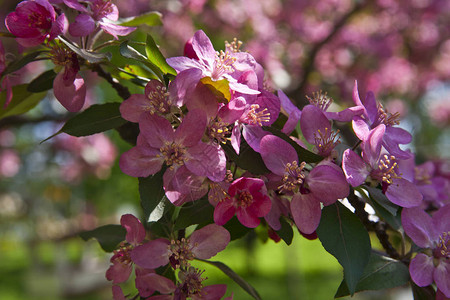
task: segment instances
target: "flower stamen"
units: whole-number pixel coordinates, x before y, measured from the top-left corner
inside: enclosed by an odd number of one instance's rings
[[[299,166],[297,161],[293,161],[292,163],[287,163],[285,166],[285,170],[282,181],[284,183],[277,188],[281,191],[279,192],[284,192],[288,191],[291,192],[293,191],[299,186],[303,183],[305,176],[303,173],[303,169],[307,163],[303,162],[302,162]]]
[[[253,125],[257,125],[262,126],[263,121],[264,122],[269,122],[270,120],[270,113],[267,108],[265,108],[259,111],[256,111],[261,107],[257,104],[252,104],[245,118],[245,120],[248,124]]]
[[[307,100],[313,105],[325,112],[333,102],[333,99],[327,95],[327,92],[322,92],[321,90],[318,92],[314,92],[312,93],[312,97],[306,96]]]

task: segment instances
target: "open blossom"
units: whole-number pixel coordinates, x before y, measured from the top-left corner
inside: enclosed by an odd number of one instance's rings
[[[355,82],[353,93],[353,100],[357,106],[364,107],[364,113],[360,116],[354,116],[352,122],[353,130],[360,140],[366,140],[370,131],[380,125],[385,125],[385,133],[382,138],[382,145],[389,153],[399,159],[406,159],[411,157],[411,153],[400,149],[399,144],[407,144],[411,142],[412,138],[411,134],[404,129],[394,126],[399,124],[399,113],[391,114],[386,111],[381,104],[377,102],[373,93],[369,91],[363,101],[359,98],[357,83]]]
[[[46,0],[32,0],[28,1],[23,1],[18,4],[15,11],[8,14],[5,20],[5,24],[10,32],[17,37],[17,42],[25,47],[29,47],[36,46],[43,43],[47,37],[50,41],[65,31],[65,27],[67,26],[67,20],[64,14],[57,16],[54,7]]]
[[[206,118],[203,112],[199,110],[191,110],[183,119],[180,126],[175,130],[167,119],[157,115],[143,114],[140,119],[139,126],[141,131],[138,137],[137,145],[128,151],[122,154],[119,164],[123,172],[131,176],[138,177],[146,177],[156,173],[161,170],[163,163],[170,168],[165,172],[174,172],[174,174],[164,176],[165,181],[163,186],[167,187],[171,184],[166,180],[178,180],[183,181],[182,177],[186,178],[186,174],[181,172],[180,167],[185,166],[187,170],[198,176],[205,176],[214,181],[221,181],[225,177],[226,167],[226,160],[224,152],[217,146],[204,143],[201,140],[206,128]],[[176,200],[168,198],[172,201]]]
[[[362,148],[362,158],[351,149],[347,149],[343,154],[342,166],[347,180],[354,188],[364,183],[369,177],[376,182],[381,183],[386,196],[393,203],[403,207],[412,207],[420,205],[422,202],[423,196],[417,189],[414,183],[400,176],[395,156],[382,154],[382,141],[385,134],[386,126],[381,124],[371,130],[361,144]]]
[[[121,244],[118,249],[114,251],[114,255],[112,256],[110,260],[113,265],[107,270],[106,274],[106,278],[111,281],[115,284],[120,283],[126,281],[129,277],[132,271],[132,261],[130,256],[132,251],[137,246],[141,244],[145,238],[146,233],[145,229],[141,223],[137,218],[130,214],[126,214],[121,217],[121,225],[125,228],[127,232],[126,237],[126,241]]]
[[[131,257],[134,263],[141,267],[151,269],[166,265],[170,263],[174,269],[181,268],[185,269],[190,266],[190,261],[196,258],[204,259],[208,259],[214,256],[219,252],[225,249],[230,241],[230,233],[224,228],[215,224],[210,224],[200,229],[194,231],[190,237],[186,239],[168,241],[170,240],[164,238],[160,238],[149,242],[134,249]]]
[[[335,132],[332,128],[331,123],[325,115],[320,109],[313,105],[308,105],[303,108],[302,112],[302,116],[300,120],[301,129],[304,136],[307,141],[311,144],[315,145],[315,148],[318,154],[324,157],[328,157],[331,156],[332,152],[335,147],[339,142],[338,132]]]
[[[266,216],[270,211],[272,203],[270,199],[267,195],[267,190],[262,179],[255,178],[241,177],[232,182],[228,189],[228,196],[217,203],[214,213],[214,222],[219,225],[224,225],[235,215],[244,226],[251,228],[257,227],[260,223],[260,218]]]
[[[349,193],[349,188],[341,169],[333,163],[325,161],[316,166],[307,174],[304,162],[300,162],[296,151],[289,143],[278,137],[271,135],[266,135],[261,139],[260,152],[266,166],[271,171],[279,177],[279,192],[292,196],[290,205],[291,213],[297,226],[302,233],[310,234],[316,230],[321,218],[321,202],[325,205],[331,205],[338,199],[347,197]]]
[[[259,94],[259,91],[250,88],[246,85],[238,82],[241,73],[246,70],[255,68],[256,63],[254,59],[250,54],[242,52],[235,52],[230,49],[226,49],[226,51],[216,52],[210,40],[203,31],[199,30],[194,35],[191,41],[192,51],[188,52],[194,54],[193,58],[187,57],[174,57],[166,59],[169,65],[179,72],[189,69],[197,69],[201,70],[199,79],[205,77],[209,77],[214,81],[218,81],[224,79],[228,81],[231,90],[245,94]]]
[[[94,32],[98,25],[101,29],[105,32],[113,36],[118,40],[118,36],[125,36],[134,31],[137,27],[128,27],[115,24],[113,22],[118,20],[119,14],[117,6],[110,1],[112,0],[90,0],[88,3],[88,9],[76,6],[76,9],[83,12],[76,17],[75,22],[70,25],[69,32],[72,36],[86,36]]]
[[[426,212],[419,208],[407,208],[403,209],[401,217],[404,230],[407,235],[413,240],[415,244],[424,250],[415,256],[409,265],[409,269],[412,280],[419,286],[428,286],[434,282],[440,292],[450,299],[450,217],[450,205],[446,205],[438,210],[430,217]]]

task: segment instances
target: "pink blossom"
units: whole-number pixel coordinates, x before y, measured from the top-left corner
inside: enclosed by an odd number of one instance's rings
[[[47,37],[49,40],[52,40],[65,31],[67,20],[64,14],[57,16],[53,6],[46,0],[29,0],[23,1],[18,4],[15,11],[10,13],[5,19],[5,23],[9,31],[17,37],[17,42],[25,47],[29,47],[36,46],[43,43]]]
[[[205,286],[203,283],[207,278],[202,277],[203,271],[193,267],[189,267],[178,272],[179,283],[176,285],[169,279],[159,275],[151,273],[144,275],[138,275],[136,279],[136,285],[139,291],[141,297],[145,297],[152,296],[146,299],[153,300],[177,300],[181,299],[206,300],[217,300],[222,299],[226,291],[226,285],[220,284]],[[155,291],[158,291],[161,295],[151,296]]]
[[[120,36],[125,36],[134,31],[137,27],[131,27],[121,26],[113,23],[119,19],[119,14],[117,6],[110,1],[112,0],[90,0],[88,3],[89,10],[83,9],[79,9],[82,13],[77,16],[74,23],[69,26],[69,33],[73,36],[86,36],[94,32],[98,25],[104,32],[105,32],[111,35],[116,39]]]
[[[137,218],[130,214],[126,214],[121,217],[121,225],[125,228],[127,232],[126,237],[126,241],[121,243],[121,244],[117,250],[114,250],[114,254],[110,260],[113,265],[106,271],[106,276],[107,280],[111,281],[115,284],[120,283],[126,281],[129,277],[132,271],[132,265],[131,254],[133,250],[136,246],[140,245],[143,241],[146,234],[145,229],[141,223]]]
[[[145,114],[141,116],[139,126],[141,131],[137,141],[137,145],[122,155],[119,163],[123,172],[131,176],[140,177],[145,177],[158,172],[164,163],[173,171],[176,171],[174,176],[165,177],[176,181],[181,175],[180,167],[185,166],[189,171],[198,176],[205,176],[214,181],[221,181],[225,177],[226,167],[226,159],[223,150],[217,146],[203,143],[201,139],[204,133],[206,126],[206,117],[202,111],[198,110],[191,110],[184,118],[180,126],[175,131],[167,119],[161,117],[156,115]],[[163,185],[168,186],[169,182],[166,181]]]
[[[230,240],[230,233],[224,228],[215,224],[211,224],[193,232],[190,237],[186,239],[168,241],[170,240],[163,238],[156,239],[135,248],[131,254],[131,257],[134,263],[141,267],[151,269],[166,265],[170,262],[172,268],[184,268],[190,265],[189,261],[197,258],[204,259],[208,259],[225,249]]]
[[[413,241],[418,246],[423,248],[423,252],[416,255],[411,262],[409,268],[412,280],[419,286],[428,286],[434,282],[439,290],[448,298],[450,298],[450,263],[449,264],[450,256],[450,205],[446,205],[434,213],[431,217],[424,211],[419,208],[405,208],[402,212],[401,218],[403,227],[406,233]]]
[[[306,163],[300,162],[296,151],[290,144],[278,137],[271,135],[266,135],[261,139],[260,152],[265,164],[269,170],[279,177],[278,191],[291,197],[290,207],[291,213],[297,226],[302,233],[310,234],[315,231],[320,221],[321,215],[321,202],[325,205],[331,205],[338,199],[345,198],[349,193],[349,186],[341,169],[333,163],[324,161],[315,167],[308,173],[304,170]],[[333,185],[333,189],[328,188]]]
[[[254,228],[258,226],[260,222],[260,218],[265,216],[269,213],[272,204],[270,199],[267,195],[267,190],[263,181],[257,178],[241,177],[232,182],[228,190],[228,197],[219,201],[214,211],[214,220],[217,225],[225,225],[235,214],[243,225],[250,228]]]
[[[391,155],[383,154],[382,149],[383,137],[385,136],[386,126],[380,123],[377,127],[369,131],[362,143],[362,158],[351,149],[345,150],[343,154],[342,166],[347,180],[354,188],[364,183],[368,177],[383,184],[383,189],[388,199],[395,204],[404,207],[413,207],[421,204],[423,197],[413,182],[399,175],[396,157]],[[409,156],[412,155],[408,152],[404,152]]]
[[[227,79],[231,90],[245,94],[259,94],[258,91],[250,88],[246,85],[238,82],[241,73],[249,69],[253,69],[256,64],[255,60],[250,54],[242,52],[234,52],[228,49],[220,54],[217,54],[211,42],[204,32],[200,30],[194,34],[192,41],[192,47],[198,59],[186,57],[176,57],[168,58],[167,61],[173,68],[179,72],[189,69],[198,69],[202,71],[202,77],[209,77],[214,81],[225,79]]]

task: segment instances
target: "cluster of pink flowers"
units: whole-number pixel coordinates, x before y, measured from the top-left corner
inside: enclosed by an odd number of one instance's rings
[[[199,199],[206,195],[214,208],[214,222],[223,227],[234,215],[245,227],[256,228],[263,218],[270,235],[276,239],[273,233],[281,229],[280,216],[290,219],[305,236],[314,235],[321,219],[321,209],[349,196],[350,187],[381,186],[383,192],[392,203],[401,207],[414,209],[426,214],[422,209],[447,205],[449,183],[447,179],[428,173],[426,167],[415,167],[412,152],[399,147],[411,142],[411,135],[398,125],[398,114],[389,114],[369,91],[362,101],[359,96],[356,81],[353,94],[354,106],[339,112],[328,111],[332,101],[325,93],[316,93],[307,99],[311,102],[300,111],[281,90],[276,96],[265,87],[263,69],[248,52],[240,52],[240,42],[226,43],[225,50],[216,51],[203,31],[197,31],[185,46],[185,56],[169,58],[167,62],[177,71],[177,76],[166,86],[155,80],[150,80],[145,89],[145,95],[135,94],[123,102],[120,108],[123,118],[139,124],[140,133],[135,147],[121,155],[120,166],[126,174],[137,177],[146,177],[162,172],[166,197],[176,206]],[[263,174],[253,174],[245,169],[238,171],[224,145],[228,143],[239,157],[244,140],[261,157],[268,171]],[[339,143],[339,132],[334,130],[331,122],[351,122],[355,135],[360,141],[356,147],[344,151],[341,158],[336,147]],[[155,261],[142,266],[152,269],[168,263],[166,256],[160,263],[153,249],[164,249],[170,243],[165,240],[154,240],[135,253],[150,253]],[[281,111],[287,119],[281,129],[287,136],[300,128],[304,140],[292,136],[290,142],[265,130],[265,126],[271,126],[278,118]],[[304,162],[294,146],[309,148],[322,157],[321,163]],[[434,276],[436,282],[441,282],[443,274]],[[422,287],[425,281],[412,279]],[[444,183],[444,187],[434,188],[438,183]],[[441,292],[449,293],[438,283]],[[236,169],[231,174],[230,166]]]
[[[267,73],[250,52],[241,51],[241,41],[225,42],[224,50],[216,51],[208,36],[199,29],[185,45],[184,55],[157,62],[172,70],[148,79],[138,75],[134,78],[146,83],[143,93],[132,95],[120,104],[121,120],[118,115],[103,121],[113,128],[109,121],[115,118],[139,129],[135,144],[120,156],[119,167],[128,176],[144,178],[161,178],[167,204],[176,211],[203,199],[213,213],[207,224],[197,224],[190,236],[171,227],[163,238],[148,232],[140,220],[129,214],[122,215],[121,224],[126,229],[126,237],[114,252],[105,277],[112,282],[114,299],[126,299],[120,284],[128,280],[134,268],[136,288],[140,297],[150,299],[221,299],[226,293],[226,285],[204,286],[203,271],[192,266],[190,261],[209,259],[226,248],[231,239],[227,224],[234,218],[244,227],[252,229],[261,226],[274,241],[279,241],[283,222],[293,226],[308,239],[317,237],[324,207],[331,206],[348,197],[378,188],[390,207],[401,213],[401,221],[405,232],[420,249],[409,265],[412,280],[419,286],[437,285],[438,295],[449,298],[450,256],[450,179],[440,172],[438,164],[431,162],[416,165],[413,152],[406,148],[413,136],[399,125],[399,113],[390,113],[375,98],[371,90],[361,100],[356,81],[353,90],[353,106],[339,111],[330,111],[332,100],[326,93],[318,92],[307,98],[310,103],[300,109],[279,89],[276,94],[271,90]],[[56,71],[53,82],[54,95],[69,112],[77,112],[83,108],[86,96],[86,84],[80,73],[83,66],[90,66],[84,59],[101,54],[92,51],[99,34],[103,32],[115,37],[128,35],[137,28],[118,25],[118,8],[108,0],[26,0],[18,4],[15,11],[6,16],[5,24],[22,47],[43,46]],[[66,169],[65,177],[74,180],[84,168],[101,177],[102,171],[109,169],[115,158],[115,149],[103,135],[93,135],[83,140],[63,136],[56,144],[58,148],[78,152]],[[393,70],[411,74],[410,65],[402,59],[392,58],[377,76],[370,77],[383,88],[409,89],[412,78],[392,75]],[[346,66],[351,56],[345,49],[320,49],[318,68],[325,77],[342,79],[339,69]],[[296,31],[302,31],[307,41],[318,42],[330,35],[330,24],[316,16],[310,16],[295,23],[295,11],[286,15]],[[262,25],[258,34],[269,39],[277,33],[264,12],[264,5],[253,1],[252,9],[246,8],[246,13],[254,13]],[[12,95],[4,50],[0,43],[0,60],[1,88],[6,90],[5,107],[9,105]],[[336,123],[350,125],[357,143],[353,147],[341,145]],[[18,160],[10,152],[0,151],[0,175],[6,176],[3,156],[8,155],[10,161]],[[342,39],[348,42],[358,36],[355,28],[349,27],[344,31]],[[188,1],[191,10],[201,11],[206,1]],[[334,6],[327,1],[316,7],[317,11],[332,11]],[[75,10],[78,14],[70,24],[63,9]],[[425,44],[433,42],[433,38],[419,34],[417,38]],[[110,76],[109,81],[117,90],[117,79]],[[238,27],[240,19],[227,20]],[[217,1],[219,7],[230,7],[222,1]],[[131,51],[140,60],[147,58]],[[151,62],[148,72],[157,69]],[[340,13],[349,9],[347,1]],[[72,38],[79,38],[80,46],[74,43]],[[163,268],[173,276],[169,276],[158,268]],[[395,4],[383,1],[387,7]]]
[[[134,31],[137,27],[127,27],[114,24],[118,19],[118,7],[109,0],[96,0],[79,2],[78,0],[27,0],[19,3],[15,11],[10,13],[6,16],[5,23],[8,30],[16,37],[16,41],[23,47],[43,46],[46,50],[49,59],[54,63],[57,74],[53,82],[54,96],[69,112],[76,112],[81,110],[85,102],[86,94],[86,84],[80,73],[79,57],[60,40],[61,37],[70,39],[81,38],[82,42],[79,48],[88,50],[92,50],[92,42],[89,46],[86,41],[97,39],[97,35],[102,32],[112,35],[116,39],[120,36],[124,36]],[[8,96],[5,107],[11,102],[12,95],[8,77],[2,78],[2,88],[8,90]],[[79,12],[76,18],[70,23],[63,10],[75,10]],[[0,46],[0,75],[3,71],[4,59],[3,46]]]
[[[205,272],[191,266],[190,261],[197,259],[208,259],[225,249],[230,240],[230,233],[221,226],[211,224],[197,230],[188,238],[176,239],[170,239],[161,238],[148,241],[146,237],[146,230],[139,220],[131,214],[121,216],[121,224],[126,230],[126,240],[121,243],[110,260],[112,264],[106,272],[106,278],[113,283],[113,295],[115,300],[122,300],[126,299],[119,284],[127,281],[133,270],[134,264],[136,276],[135,284],[140,296],[149,299],[206,299],[213,300],[222,298],[226,291],[226,285],[221,284],[205,286],[203,282],[207,279],[201,275]],[[168,265],[174,270],[178,271],[178,279],[175,283],[171,280],[155,272],[156,268]],[[153,295],[156,291],[161,295]]]

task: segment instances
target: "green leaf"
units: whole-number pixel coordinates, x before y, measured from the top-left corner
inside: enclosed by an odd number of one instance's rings
[[[281,138],[287,142],[292,146],[293,146],[297,153],[300,161],[304,161],[308,163],[313,163],[320,162],[323,158],[320,156],[303,148],[288,136],[280,130],[276,128],[272,127],[263,126],[263,129],[270,132],[274,135]]]
[[[158,26],[163,25],[162,20],[162,14],[158,12],[154,11],[153,11],[141,15],[123,19],[120,19],[118,24],[124,26],[137,26],[141,25],[154,26]]]
[[[120,225],[114,225],[106,225],[102,226],[90,231],[86,231],[79,234],[82,239],[86,241],[92,238],[96,238],[103,250],[107,252],[111,252],[116,249],[119,243],[125,240],[126,232],[125,228]]]
[[[165,170],[162,170],[157,173],[151,176],[144,178],[139,178],[139,190],[141,205],[144,211],[144,216],[145,220],[148,220],[151,213],[163,199],[165,195],[163,187],[163,175]]]
[[[119,127],[127,122],[127,121],[122,118],[119,109],[120,103],[110,103],[93,105],[84,111],[78,114],[74,117],[68,120],[61,130],[43,141],[43,142],[63,132],[76,137],[86,136],[102,132]]]
[[[259,299],[260,300],[261,298],[256,289],[247,282],[230,268],[228,266],[221,262],[215,261],[211,261],[200,259],[196,259],[198,260],[212,265],[217,267],[218,268],[233,280],[251,296],[255,299]]]
[[[145,49],[147,57],[150,61],[151,62],[155,65],[165,74],[171,74],[175,76],[177,75],[176,71],[167,63],[165,58],[160,51],[158,47],[153,39],[150,35],[147,35],[147,37]]]
[[[30,82],[27,88],[28,91],[34,93],[38,93],[43,92],[49,90],[53,88],[53,82],[55,78],[57,75],[53,70],[49,70],[44,72]]]
[[[236,216],[235,216],[231,218],[231,220],[226,223],[223,227],[229,231],[231,241],[238,239],[243,237],[253,229],[246,227],[240,223]]]
[[[410,277],[408,267],[401,262],[372,252],[369,262],[365,268],[363,273],[356,287],[356,292],[367,290],[377,290],[393,288],[408,283]],[[343,280],[334,298],[346,296],[350,294],[347,286]]]
[[[260,154],[252,149],[246,142],[243,138],[241,142],[239,155],[237,155],[229,141],[225,144],[221,144],[222,147],[229,159],[233,160],[239,167],[245,170],[249,171],[255,175],[261,175],[266,174],[270,172],[265,165],[263,160]]]
[[[393,229],[398,230],[402,227],[401,222],[401,217],[399,213],[395,215],[393,215],[382,206],[375,201],[371,198],[368,202],[374,209],[377,215],[380,217],[390,225]]]
[[[119,133],[119,134],[122,139],[132,145],[136,145],[137,139],[138,134],[139,136],[139,126],[137,123],[127,122],[126,123],[114,129]]]
[[[13,97],[11,101],[6,109],[3,108],[6,100],[6,91],[2,91],[0,94],[0,119],[10,116],[22,114],[28,111],[36,106],[47,94],[46,92],[38,93],[32,93],[27,90],[28,84],[23,84],[12,87]]]
[[[128,41],[124,41],[120,46],[119,48],[120,54],[124,57],[138,61],[142,63],[147,67],[162,81],[163,79],[163,73],[161,69],[156,65],[149,61],[147,57],[142,54],[134,48],[128,45]]]
[[[82,49],[77,46],[70,41],[61,36],[57,37],[70,49],[77,54],[86,60],[90,63],[100,63],[106,61],[110,61],[112,57],[111,53],[105,52],[107,53],[94,52],[88,51],[84,49]]]
[[[280,220],[281,226],[282,226],[280,230],[276,232],[281,239],[288,245],[289,245],[292,243],[293,237],[293,231],[292,226],[288,223],[284,217],[283,216]]]
[[[380,205],[387,211],[394,216],[396,215],[398,210],[399,206],[398,206],[390,201],[389,200],[382,192],[381,190],[376,188],[365,186],[363,187],[368,191],[371,198]]]
[[[351,295],[355,294],[357,284],[362,275],[369,260],[371,247],[369,235],[365,228],[357,216],[339,202],[337,202],[333,205],[328,206],[323,209],[320,223],[316,231],[321,242],[324,248],[335,257],[344,268],[344,279],[349,289]]]
[[[191,225],[198,224],[204,224],[213,222],[213,218],[214,208],[209,202],[206,196],[198,200],[184,204],[181,208],[177,219],[175,223],[175,230],[183,229]]]
[[[19,59],[12,62],[6,67],[2,74],[2,76],[12,73],[20,69],[29,63],[35,60],[36,57],[42,53],[46,52],[44,51],[37,51],[28,54]]]

